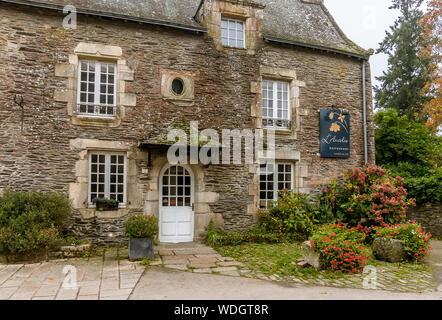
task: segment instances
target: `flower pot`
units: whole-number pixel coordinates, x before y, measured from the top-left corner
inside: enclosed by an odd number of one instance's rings
[[[132,260],[139,260],[144,258],[153,259],[154,257],[154,239],[152,238],[130,238],[129,241],[129,259]]]

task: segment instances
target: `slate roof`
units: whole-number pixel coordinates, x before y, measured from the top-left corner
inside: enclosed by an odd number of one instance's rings
[[[264,37],[268,40],[285,42],[300,45],[309,45],[319,48],[329,48],[335,51],[360,56],[369,56],[370,52],[363,49],[348,39],[338,26],[324,5],[304,2],[300,0],[253,0],[259,4],[265,5],[264,14]],[[193,19],[200,5],[201,0],[0,0],[0,2],[9,2],[34,5],[74,5],[80,13],[83,10],[117,15],[121,18],[127,17],[143,19],[147,23],[151,22],[161,24],[188,28],[197,31],[205,31],[198,22]]]

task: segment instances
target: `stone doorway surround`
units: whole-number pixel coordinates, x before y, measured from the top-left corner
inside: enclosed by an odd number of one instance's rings
[[[200,164],[196,165],[187,165],[193,173],[194,179],[193,191],[194,193],[194,240],[196,241],[201,240],[202,235],[212,219],[216,225],[222,225],[222,215],[213,213],[210,207],[210,204],[215,203],[219,200],[219,193],[208,191],[206,189],[204,175],[204,166]],[[149,180],[147,182],[147,191],[144,208],[144,213],[146,214],[153,215],[159,218],[160,185],[161,171],[168,163],[166,154],[155,154],[151,165],[148,171]]]

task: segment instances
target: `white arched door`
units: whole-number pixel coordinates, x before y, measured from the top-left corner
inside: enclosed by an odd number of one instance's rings
[[[160,215],[159,238],[160,242],[178,243],[181,242],[192,242],[194,237],[194,223],[193,200],[193,179],[190,169],[179,165],[173,165],[165,168],[160,176]]]

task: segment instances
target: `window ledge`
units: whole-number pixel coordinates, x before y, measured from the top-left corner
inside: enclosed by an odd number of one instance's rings
[[[104,121],[111,122],[116,120],[116,116],[101,116],[97,115],[79,114],[75,114],[76,117],[82,119],[94,121]]]
[[[89,203],[88,205],[88,209],[93,209],[97,211],[98,212],[104,212],[117,211],[121,209],[126,209],[127,207],[127,205],[125,204],[119,204],[119,206],[117,210],[108,210],[110,211],[104,210],[102,211],[96,210],[96,206],[93,204]]]
[[[282,129],[271,127],[264,127],[264,130],[271,131],[275,131],[276,133],[287,134],[291,134],[292,132],[292,130],[290,129],[284,129],[280,128]]]
[[[247,48],[241,47],[237,47],[222,45],[223,48],[228,49],[234,49],[236,50],[247,51]]]

